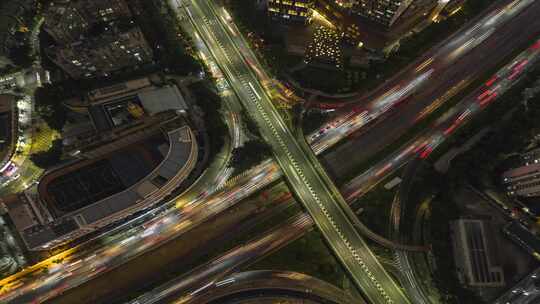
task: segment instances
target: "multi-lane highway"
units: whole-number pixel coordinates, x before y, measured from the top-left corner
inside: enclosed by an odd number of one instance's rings
[[[455,132],[459,128],[487,106],[495,101],[522,78],[523,74],[537,63],[540,51],[540,41],[533,40],[532,45],[517,56],[509,63],[504,66],[483,85],[448,111],[438,119],[425,131],[414,138],[397,151],[385,158],[383,167],[372,167],[354,179],[342,190],[346,198],[367,192],[375,184],[373,181],[393,172],[409,161],[419,153],[419,158],[427,158],[433,151],[437,147]]]
[[[108,232],[96,241],[66,250],[5,279],[0,280],[0,301],[7,301],[12,298],[16,304],[25,299],[44,300],[64,290],[77,286],[83,282],[113,268],[167,240],[173,238],[173,234],[185,231],[216,214],[221,212],[258,189],[277,179],[280,175],[275,165],[267,162],[236,179],[236,183],[225,187],[225,181],[229,179],[232,172],[227,165],[232,148],[238,147],[244,140],[242,123],[237,113],[239,107],[234,104],[235,97],[223,90],[222,92],[228,112],[224,116],[229,127],[231,140],[192,187],[181,195],[160,208],[148,210],[140,216]],[[212,208],[205,208],[205,204],[212,204]],[[92,261],[91,268],[84,262]],[[132,241],[144,239],[140,244]],[[71,280],[67,285],[64,280]]]
[[[339,111],[337,117],[307,137],[316,153],[322,152],[348,136],[354,134],[331,152],[323,156],[330,172],[337,176],[347,171],[347,164],[338,160],[346,158],[352,163],[363,161],[401,136],[410,128],[460,92],[472,81],[479,76],[496,67],[499,62],[513,52],[516,46],[524,44],[540,30],[540,23],[535,13],[540,9],[540,2],[529,0],[497,1],[493,7],[480,18],[474,20],[467,26],[433,48],[422,57],[369,94],[356,99],[355,105]]]
[[[408,209],[410,213],[411,206],[408,206],[407,202],[416,174],[422,163],[418,157],[409,162],[405,168],[402,175],[402,180],[392,202],[390,217],[390,228],[392,239],[396,241],[401,241],[405,239],[404,234],[400,229],[402,225],[400,221]],[[427,304],[432,302],[423,284],[419,282],[415,269],[409,259],[408,252],[400,250],[394,250],[394,259],[399,270],[400,283],[404,288],[411,299],[413,299],[415,304]]]
[[[0,300],[6,302],[11,300],[15,303],[26,303],[30,300],[40,301],[52,297],[56,294],[78,285],[108,270],[124,263],[140,252],[151,249],[178,235],[190,227],[197,224],[201,218],[215,214],[232,205],[239,200],[277,179],[281,174],[275,164],[268,163],[254,169],[212,197],[203,190],[197,191],[203,195],[196,194],[189,198],[183,197],[172,202],[179,204],[180,210],[155,210],[155,220],[150,223],[135,229],[125,230],[112,234],[100,243],[88,249],[74,249],[66,251],[44,262],[31,267],[20,273],[1,281]],[[408,146],[405,150],[401,150],[357,179],[347,189],[347,193],[352,196],[357,188],[366,190],[378,179],[390,172],[398,164],[397,160],[406,161],[406,155],[414,150]],[[523,32],[529,32],[537,26],[537,20],[531,20],[529,15],[514,12],[512,21],[504,30],[516,28]],[[507,40],[508,48],[513,48],[520,39]],[[57,265],[51,261],[57,259],[67,256],[63,262]],[[499,39],[497,35],[486,39],[486,44],[494,37]],[[462,45],[454,43],[453,48],[458,49]],[[536,4],[532,4],[531,11],[537,9]],[[196,221],[194,217],[197,213],[201,213]],[[95,268],[87,268],[88,264],[96,266]],[[368,181],[367,176],[377,177]],[[474,48],[483,47],[483,43]]]
[[[224,11],[208,1],[192,1],[190,6],[184,8],[211,52],[246,109],[257,123],[264,138],[271,146],[275,157],[293,190],[310,215],[336,255],[350,274],[354,282],[363,292],[370,302],[379,303],[409,303],[400,288],[383,268],[355,228],[348,212],[352,214],[338,191],[334,189],[315,157],[310,157],[311,150],[302,148],[280,115],[251,66],[245,58],[246,54],[239,51],[237,45],[247,44],[239,33],[231,32],[231,28],[226,25],[232,21],[223,20]]]
[[[415,157],[426,158],[455,131],[464,125],[472,118],[496,100],[520,80],[527,70],[535,66],[540,58],[540,39],[532,44],[529,48],[514,58],[490,78],[488,82],[465,98],[434,123],[431,128],[397,151],[386,159],[382,161],[344,187],[343,192],[348,194],[348,200],[352,200],[367,192],[372,187],[382,181],[386,175],[401,167]],[[274,250],[295,239],[301,234],[309,230],[313,224],[307,214],[303,214],[294,219],[291,223],[284,225],[253,242],[238,247],[219,259],[221,263],[212,263],[214,275],[235,269],[248,262],[253,258]],[[419,303],[430,303],[429,298],[420,293],[413,298]],[[414,287],[416,283],[413,277],[406,277]]]
[[[141,304],[159,303],[160,300],[175,294],[181,299],[189,299],[192,293],[208,288],[226,274],[239,270],[242,266],[274,251],[297,239],[315,226],[312,220],[306,213],[298,215],[287,222],[253,240],[233,249],[222,256],[196,269],[190,274],[177,280],[172,281],[141,297]],[[540,58],[540,39],[529,48],[511,61],[494,75],[489,83],[473,92],[457,105],[451,109],[425,133],[414,140],[419,144],[418,149],[411,149],[411,145],[406,145],[397,151],[394,155],[372,167],[368,172],[378,172],[390,164],[394,168],[398,168],[407,163],[413,158],[425,158],[454,131],[466,124],[473,116],[479,113],[492,102],[496,101],[499,95],[495,94],[490,97],[485,93],[492,90],[491,86],[500,88],[502,94],[519,81],[524,72],[537,63]],[[385,175],[359,175],[359,179],[352,182],[344,187],[344,192],[350,192],[348,198],[349,202],[361,197],[367,190],[385,179]],[[406,260],[400,267],[410,267],[402,270],[406,284],[414,303],[434,303],[428,295],[422,292],[420,284],[411,272],[411,264]],[[357,180],[363,180],[366,186],[361,187],[361,191],[349,191],[358,187]],[[400,212],[395,214],[397,223],[399,222]],[[411,293],[408,288],[419,288]],[[415,163],[409,173],[413,175]],[[524,60],[528,60],[526,65],[520,65]],[[485,98],[490,98],[486,103]],[[370,177],[369,181],[366,176]]]
[[[132,223],[135,227],[128,230],[123,230],[104,239],[99,243],[67,250],[6,279],[0,280],[0,302],[15,303],[42,302],[114,268],[171,239],[202,223],[212,216],[218,214],[274,180],[281,175],[275,166],[266,163],[252,170],[249,174],[238,179],[237,184],[230,187],[226,187],[221,191],[207,197],[196,197],[189,201],[182,201],[185,197],[172,201],[183,206],[175,209],[168,205],[152,211],[147,215],[154,220],[139,221]],[[200,204],[203,200],[207,204]]]

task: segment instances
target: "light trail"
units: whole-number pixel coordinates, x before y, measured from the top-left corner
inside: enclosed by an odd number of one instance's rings
[[[112,263],[113,259],[118,263],[119,260],[125,261],[134,255],[147,249],[162,243],[165,240],[179,234],[172,234],[166,231],[166,226],[159,226],[165,230],[161,233],[157,232],[153,234],[146,231],[148,235],[140,238],[139,242],[134,242],[140,246],[126,246],[126,248],[120,248],[116,245],[110,244],[106,244],[104,248],[97,250],[91,254],[95,255],[92,259],[99,262],[93,264],[98,266],[84,270],[76,269],[67,276],[72,283],[78,283],[75,285],[71,285],[67,282],[52,291],[40,290],[45,294],[34,299],[45,299],[52,296],[58,292],[65,290],[82,283],[81,277],[88,279],[93,277],[116,266]],[[16,298],[24,294],[29,291],[26,286],[41,282],[42,278],[47,278],[47,274],[40,275],[36,275],[35,270],[39,269],[39,265],[48,265],[45,261],[28,268],[15,276],[9,277],[1,281],[0,299],[3,300]],[[266,176],[266,182],[260,181],[253,181],[256,183],[260,183],[264,186],[270,181],[279,178],[280,174],[278,169],[272,174]],[[232,196],[221,193],[222,199],[231,200],[241,199],[242,195],[247,195],[250,193],[240,193],[241,191]],[[25,274],[29,274],[32,273],[34,277],[25,282],[21,277]],[[69,258],[82,258],[87,255],[83,252],[79,252],[80,256],[74,255]],[[193,206],[188,215],[192,216],[197,213]],[[516,7],[523,9],[526,5],[522,4],[511,8],[515,11]],[[171,221],[179,221],[182,217],[175,216]],[[62,255],[67,256],[74,252],[63,252]],[[531,3],[531,1],[523,1],[523,3]],[[514,4],[519,1],[513,1]],[[134,252],[129,254],[126,252]],[[52,260],[48,260],[50,264]],[[539,42],[534,45],[539,45]],[[250,171],[255,172],[256,170]]]
[[[411,72],[406,73],[403,78],[412,78],[409,82],[402,86],[412,93],[420,90],[429,85],[429,81],[419,81],[420,73],[429,65],[433,71],[427,77],[435,78],[440,70],[451,65],[471,51],[480,45],[513,18],[517,13],[521,12],[534,2],[534,0],[515,0],[509,4],[498,8],[493,12],[482,18],[467,31],[462,31],[452,37],[448,43],[444,44],[428,58],[413,68]],[[348,119],[343,119],[344,116],[357,115],[353,112],[347,112],[340,115],[325,125],[320,130],[308,135],[308,140],[316,154],[322,153],[330,147],[350,135],[365,127],[373,120],[382,119],[383,115],[399,105],[407,95],[396,93],[397,87],[388,91],[382,92],[381,96],[372,98],[364,107],[368,112],[371,118],[369,122],[360,121],[352,122]],[[432,104],[432,111],[444,103],[440,101],[439,105]]]

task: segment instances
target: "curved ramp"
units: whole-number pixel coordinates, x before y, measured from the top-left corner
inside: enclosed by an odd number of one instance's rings
[[[292,303],[335,304],[367,304],[364,300],[351,297],[342,290],[324,281],[301,273],[285,271],[264,271],[253,271],[238,273],[232,275],[210,285],[203,290],[192,292],[187,298],[183,298],[181,302],[184,304],[204,304],[261,303],[262,299],[282,300],[283,301],[288,300]]]

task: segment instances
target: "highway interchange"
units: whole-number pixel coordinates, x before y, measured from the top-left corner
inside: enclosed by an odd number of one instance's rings
[[[463,29],[433,48],[373,92],[352,100],[360,102],[345,109],[339,110],[341,115],[321,128],[322,134],[317,131],[307,137],[317,154],[340,142],[330,153],[324,153],[322,159],[332,176],[338,176],[347,170],[345,163],[338,161],[346,156],[351,162],[365,160],[371,155],[398,139],[410,128],[460,92],[465,86],[479,76],[494,68],[519,45],[526,43],[538,32],[538,19],[534,16],[539,6],[538,1],[508,1],[496,2],[493,9],[471,22]],[[514,19],[522,9],[523,13]],[[513,18],[512,23],[506,23]]]
[[[214,200],[206,200],[205,204],[190,204],[183,202],[178,205],[185,206],[181,216],[165,216],[156,220],[152,223],[145,224],[142,228],[130,230],[110,239],[103,249],[92,252],[80,252],[81,258],[74,256],[66,260],[66,262],[59,265],[49,264],[49,274],[35,275],[36,281],[31,280],[17,287],[9,284],[3,284],[1,299],[13,299],[24,293],[35,294],[25,299],[36,299],[40,300],[51,297],[58,292],[77,285],[94,276],[113,267],[113,265],[119,265],[131,258],[137,253],[141,252],[182,232],[189,226],[200,221],[190,218],[204,208],[198,207],[206,204],[213,206],[218,214],[220,207],[216,207],[216,202],[222,200],[224,209],[237,200],[244,198],[255,190],[260,188],[281,176],[275,164],[268,163],[248,173],[244,178],[238,180],[230,195],[231,189],[226,188],[215,197],[221,197]],[[388,166],[386,164],[381,168],[371,171],[373,176],[383,176],[390,169],[382,170]],[[434,141],[426,145],[433,149],[442,141],[437,136]],[[258,94],[265,93],[261,87],[256,87],[259,82],[252,82],[252,86],[261,90]],[[35,297],[36,293],[49,294],[44,298]],[[360,179],[365,186],[372,183],[365,183],[365,179]],[[98,266],[88,268],[88,265],[94,265]],[[64,279],[70,278],[69,283]],[[82,260],[86,263],[77,262]],[[7,283],[12,278],[8,278]],[[250,98],[253,96],[244,96]]]
[[[137,299],[137,304],[149,304],[158,303],[165,298],[176,295],[179,300],[183,301],[188,299],[219,281],[225,275],[241,270],[243,266],[252,262],[256,259],[272,252],[297,239],[312,229],[314,224],[309,215],[304,213],[292,218],[287,223],[277,225],[276,227],[253,240],[235,248],[221,256],[194,270],[189,274],[165,284]],[[415,144],[425,146],[427,142],[436,140],[438,144],[442,143],[448,136],[441,137],[448,129],[457,130],[487,105],[479,106],[485,97],[481,98],[489,88],[483,86],[473,92],[457,105],[449,111],[425,133],[420,136],[415,140]],[[516,63],[525,60],[529,63],[520,74],[540,60],[540,39],[501,69],[494,76],[500,79],[498,83],[494,82],[490,85],[495,87],[501,82],[506,82],[515,71]],[[375,172],[391,163],[398,168],[416,157],[419,161],[421,154],[419,149],[415,153],[409,144],[397,150],[395,154],[373,166],[370,171]],[[432,303],[428,295],[424,294],[414,276],[410,274],[411,269],[403,268],[404,278],[407,284],[416,289],[413,293],[407,288],[408,296],[412,297],[413,303]],[[371,175],[372,179],[362,184],[376,185],[387,177],[383,175],[375,176]],[[363,191],[357,191],[348,196],[349,203],[360,197],[368,191],[364,187]],[[343,191],[358,187],[356,180],[344,186]],[[519,77],[512,77],[511,82],[506,84],[501,90],[506,90],[510,88],[512,83],[519,81]],[[401,259],[402,263],[401,267],[407,267],[409,260]],[[396,213],[396,220],[399,224],[400,213]],[[494,96],[489,102],[495,102],[498,97]],[[401,154],[399,163],[393,161]],[[411,168],[411,173],[415,171]],[[291,200],[291,204],[295,202]]]
[[[329,180],[318,163],[308,155],[313,152],[302,148],[276,109],[248,62],[243,58],[248,54],[239,52],[235,45],[245,43],[238,33],[233,35],[222,22],[224,14],[222,9],[217,13],[212,1],[193,1],[191,5],[185,8],[225,75],[246,109],[257,123],[264,138],[270,144],[281,169],[294,192],[315,221],[319,229],[355,282],[359,286],[370,301],[376,303],[408,303],[407,298],[378,261],[356,230],[349,215],[342,208],[348,208],[341,197],[340,193],[329,186]],[[233,42],[231,35],[237,38]]]

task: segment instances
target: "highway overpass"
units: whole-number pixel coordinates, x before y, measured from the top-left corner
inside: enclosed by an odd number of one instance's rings
[[[381,265],[356,230],[352,222],[354,216],[339,193],[332,184],[310,149],[303,149],[285,123],[245,57],[250,54],[241,53],[237,44],[246,43],[239,33],[232,31],[224,11],[208,1],[190,1],[191,5],[183,7],[209,49],[245,108],[256,122],[264,139],[271,145],[276,159],[289,183],[297,196],[309,213],[338,258],[350,274],[355,284],[361,289],[368,300],[374,303],[410,303],[403,292]],[[256,62],[256,57],[249,62]]]
[[[279,303],[332,304],[367,304],[363,300],[355,299],[337,287],[319,279],[300,273],[285,271],[252,271],[237,273],[217,281],[211,285],[197,292],[193,292],[189,298],[183,298],[182,304],[214,304],[221,303],[225,304],[242,303]],[[271,301],[265,302],[266,298]]]

